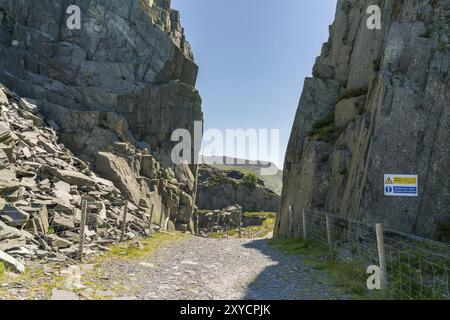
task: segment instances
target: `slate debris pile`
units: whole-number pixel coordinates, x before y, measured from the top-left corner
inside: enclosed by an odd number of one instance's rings
[[[88,204],[85,231],[85,254],[89,255],[100,250],[107,250],[105,246],[120,240],[125,200],[120,191],[111,181],[103,179],[91,171],[89,165],[75,156],[59,142],[55,130],[59,129],[51,120],[48,124],[39,112],[33,100],[21,98],[0,84],[0,246],[0,261],[12,267],[19,272],[24,272],[23,262],[35,258],[62,261],[78,256],[82,202],[86,200]],[[150,233],[148,220],[149,210],[134,204],[131,200],[128,204],[126,240]]]

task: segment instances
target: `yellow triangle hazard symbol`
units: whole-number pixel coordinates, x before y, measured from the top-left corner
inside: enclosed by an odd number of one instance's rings
[[[389,184],[393,184],[393,182],[390,177],[386,180],[386,182],[384,183]]]

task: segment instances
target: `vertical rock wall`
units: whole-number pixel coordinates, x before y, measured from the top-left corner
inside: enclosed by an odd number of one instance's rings
[[[93,161],[98,151],[117,141],[126,141],[149,149],[164,166],[171,166],[170,153],[173,146],[169,139],[173,130],[179,128],[192,129],[194,120],[202,121],[201,100],[195,86],[198,68],[194,62],[189,43],[185,40],[177,11],[170,9],[170,0],[80,0],[68,1],[54,0],[34,1],[1,0],[0,5],[0,81],[21,96],[36,99],[41,112],[59,127],[61,140],[83,159]],[[70,5],[78,5],[81,9],[81,30],[67,29],[66,21],[70,15],[65,12]]]
[[[440,238],[440,225],[450,222],[450,216],[450,92],[449,78],[450,64],[450,0],[419,0],[391,1],[339,0],[335,20],[330,29],[330,40],[325,43],[313,69],[313,78],[306,78],[286,156],[281,209],[277,219],[275,234],[286,235],[289,231],[288,206],[293,205],[296,222],[304,207],[332,211],[349,218],[372,222],[383,222],[388,227],[402,231]],[[383,176],[388,173],[419,174],[419,198],[384,197]],[[366,25],[368,6],[378,4],[382,12],[382,30],[369,30]]]

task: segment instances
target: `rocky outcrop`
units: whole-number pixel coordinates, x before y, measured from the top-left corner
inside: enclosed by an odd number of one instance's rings
[[[269,212],[277,212],[279,204],[279,196],[271,190],[265,187],[264,182],[255,174],[250,171],[246,173],[234,170],[221,170],[208,165],[200,165],[199,171],[198,182],[197,199],[196,203],[199,209],[212,210],[220,210],[225,207],[237,204],[242,207],[244,211],[258,212],[262,211]]]
[[[294,215],[300,215],[303,208],[313,208],[331,211],[343,216],[368,222],[383,222],[386,227],[427,236],[439,237],[439,223],[450,220],[450,179],[446,178],[450,169],[450,97],[449,93],[450,45],[448,36],[450,32],[450,1],[359,1],[339,0],[335,21],[330,29],[330,39],[324,45],[313,71],[314,78],[306,78],[285,160],[282,200],[275,231],[276,235],[286,235],[289,231],[289,206],[293,205]],[[419,174],[419,198],[402,198],[384,197],[384,173]],[[368,5],[379,4],[382,12],[382,30],[369,30],[366,25]]]
[[[264,181],[265,186],[277,194],[281,196],[282,188],[282,181],[283,171],[277,168],[275,164],[270,162],[264,161],[254,161],[243,159],[221,156],[223,157],[213,157],[202,155],[202,163],[207,164],[211,166],[222,170],[251,171],[257,175],[260,179]]]
[[[242,223],[242,208],[238,205],[234,205],[225,208],[221,210],[216,210],[212,211],[202,210],[198,211],[198,231],[201,236],[205,236],[208,234],[224,232],[233,229],[239,228],[240,223]]]
[[[201,100],[195,86],[198,69],[194,62],[189,43],[185,40],[177,11],[170,9],[170,0],[90,0],[60,1],[6,0],[0,2],[0,81],[23,97],[35,99],[40,111],[58,132],[62,142],[82,159],[94,163],[97,153],[117,141],[128,142],[147,149],[165,167],[171,166],[170,154],[174,143],[170,141],[173,130],[184,127],[192,132],[195,120],[202,121]],[[71,16],[66,12],[70,4],[81,8],[81,29],[69,29],[65,21]]]

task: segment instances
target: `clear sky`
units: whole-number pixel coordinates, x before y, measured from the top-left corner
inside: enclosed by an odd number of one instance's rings
[[[284,161],[284,156],[305,77],[311,76],[313,64],[329,34],[328,27],[333,22],[337,0],[319,0],[315,1],[299,0],[172,0],[172,7],[180,11],[182,24],[185,29],[186,38],[192,44],[195,61],[200,67],[197,85],[203,100],[202,106],[205,116],[205,129],[216,128],[224,132],[228,129],[280,129],[280,153],[269,159],[257,159],[272,161],[281,168]],[[238,155],[236,156],[256,159],[256,155]]]

